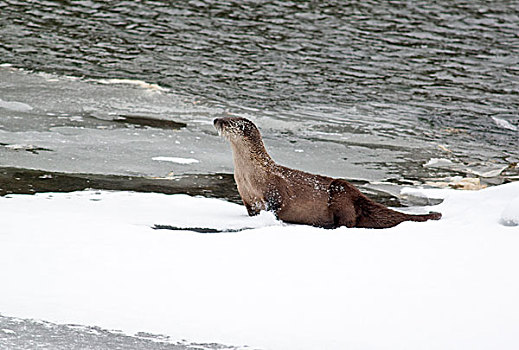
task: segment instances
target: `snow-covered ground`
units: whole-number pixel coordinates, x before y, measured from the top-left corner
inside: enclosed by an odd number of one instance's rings
[[[269,212],[250,218],[242,206],[214,199],[174,195],[92,191],[28,195],[11,195],[0,199],[0,311],[5,315],[118,329],[131,334],[140,331],[168,335],[175,339],[202,342],[215,342],[269,349],[516,349],[519,344],[519,278],[519,181],[475,192],[464,191],[406,189],[406,193],[446,199],[433,209],[443,213],[443,220],[424,223],[404,223],[392,229],[378,230],[342,228],[331,230],[279,223]],[[183,230],[155,230],[154,225],[205,228],[231,231],[218,233],[200,233]]]

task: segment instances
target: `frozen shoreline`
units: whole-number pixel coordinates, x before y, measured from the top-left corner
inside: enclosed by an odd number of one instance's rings
[[[335,117],[330,120],[332,108],[322,115],[300,111],[293,115],[283,117],[264,111],[236,108],[220,103],[202,102],[194,96],[184,96],[138,80],[121,80],[109,78],[104,84],[92,79],[29,71],[4,65],[0,67],[0,80],[7,82],[0,89],[0,155],[3,167],[25,168],[62,173],[91,173],[104,175],[165,177],[170,175],[233,173],[231,153],[228,144],[218,136],[212,124],[213,119],[227,113],[256,121],[264,136],[267,149],[279,164],[314,173],[369,182],[388,181],[398,184],[419,185],[431,179],[437,181],[452,176],[491,176],[485,182],[496,185],[517,177],[517,157],[511,146],[502,150],[484,151],[489,144],[479,144],[477,152],[466,152],[466,147],[449,138],[441,129],[435,129],[436,136],[432,139],[408,133],[393,135],[394,130],[413,130],[421,124],[413,122],[416,109],[412,108],[411,124],[407,127],[393,123],[403,116],[399,111],[387,126],[377,124],[379,113],[358,112],[360,106],[336,111]],[[490,130],[497,129],[500,138],[515,140],[514,122],[502,130],[493,119]],[[432,159],[444,161],[431,164]],[[386,128],[393,131],[380,133]],[[474,147],[472,139],[468,148]]]
[[[236,348],[215,344],[183,343],[171,343],[167,337],[145,333],[141,333],[131,336],[120,332],[107,330],[96,327],[67,324],[56,324],[39,320],[23,319],[4,316],[0,314],[0,348],[5,349],[28,350],[40,349],[59,350],[84,349],[93,350],[121,349],[130,350],[232,350]]]

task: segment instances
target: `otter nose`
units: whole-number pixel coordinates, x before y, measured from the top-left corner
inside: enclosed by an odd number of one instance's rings
[[[220,133],[223,127],[224,121],[222,118],[216,118],[213,120],[213,124],[216,130]]]

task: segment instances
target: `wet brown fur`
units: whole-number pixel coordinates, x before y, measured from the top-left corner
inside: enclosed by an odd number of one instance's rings
[[[250,216],[255,215],[262,210],[269,210],[275,213],[278,218],[286,222],[333,228],[340,226],[374,228],[386,228],[395,226],[404,221],[415,221],[438,220],[442,214],[433,212],[422,215],[411,215],[395,211],[371,200],[346,180],[312,174],[278,165],[274,162],[265,149],[259,130],[252,122],[244,118],[229,117],[214,119],[214,125],[219,133],[230,141],[235,169],[234,175],[240,195]]]

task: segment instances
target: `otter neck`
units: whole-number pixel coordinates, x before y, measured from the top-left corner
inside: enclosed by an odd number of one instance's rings
[[[258,142],[250,143],[246,145],[242,144],[236,144],[233,142],[231,142],[231,146],[233,153],[233,159],[235,168],[247,169],[251,169],[251,171],[255,171],[260,170],[257,168],[263,169],[272,166],[274,162],[267,152],[261,140]]]

